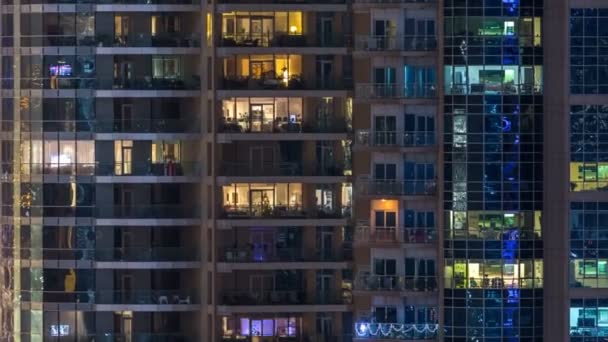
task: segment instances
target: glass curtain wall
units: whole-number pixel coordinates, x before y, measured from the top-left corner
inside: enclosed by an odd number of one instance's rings
[[[541,226],[542,208],[542,125],[543,121],[542,72],[542,0],[446,0],[444,4],[445,24],[445,109],[444,161],[445,165],[444,193],[445,235],[445,282],[444,341],[520,341],[542,340],[543,259]]]

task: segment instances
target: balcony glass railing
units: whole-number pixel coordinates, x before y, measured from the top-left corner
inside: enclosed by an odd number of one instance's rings
[[[437,39],[433,36],[413,36],[409,35],[395,36],[388,36],[369,35],[365,36],[357,36],[355,42],[355,50],[374,51],[431,51],[437,49]]]
[[[437,281],[435,276],[409,276],[387,275],[373,275],[365,274],[358,277],[355,282],[355,289],[362,291],[407,291],[420,292],[437,291]]]
[[[292,34],[280,32],[257,34],[248,33],[240,34],[235,34],[223,33],[219,45],[222,47],[346,47],[351,45],[351,40],[348,35],[338,34],[331,36],[296,34]]]
[[[287,117],[275,118],[262,123],[257,120],[256,121],[253,115],[243,118],[222,118],[219,130],[223,133],[313,133],[346,133],[350,131],[345,119],[334,119],[323,122],[302,122],[301,118],[289,121]],[[328,117],[334,117],[330,113]]]
[[[355,93],[357,98],[368,99],[390,99],[429,98],[435,98],[437,95],[437,88],[435,83],[419,83],[397,84],[371,83],[357,84]]]
[[[98,35],[95,37],[96,45],[100,47],[174,47],[200,47],[200,33],[188,33],[175,32],[171,33],[159,33],[152,35],[148,33],[144,34],[133,34],[128,36],[116,35]]]
[[[101,47],[200,47],[199,33],[177,33],[164,33],[152,35],[148,33],[144,34],[133,34],[128,36],[124,36],[109,34],[98,34],[94,36],[58,35],[41,35],[21,36],[21,46],[26,47],[92,46]]]
[[[200,207],[189,207],[185,205],[162,205],[154,204],[134,206],[95,206],[91,205],[85,206],[57,206],[49,205],[41,206],[27,205],[25,202],[21,207],[15,208],[11,205],[5,205],[1,206],[2,216],[9,216],[20,215],[23,217],[84,217],[114,219],[200,219]]]
[[[221,299],[222,305],[303,305],[307,304],[311,305],[318,304],[343,304],[344,300],[338,296],[332,291],[322,293],[310,294],[302,290],[278,290],[268,291],[262,290],[258,291],[254,290],[235,290],[233,291],[226,291],[222,294]]]
[[[38,163],[20,164],[20,173],[30,175],[66,175],[89,176],[184,176],[196,177],[201,175],[201,162],[176,162],[170,161],[162,163],[155,163],[144,161],[140,162],[102,163]],[[9,163],[1,163],[2,171],[10,176],[14,170],[13,165]]]
[[[221,256],[221,260],[226,262],[247,263],[270,262],[310,262],[333,261],[347,261],[351,255],[337,250],[309,250],[301,248],[297,248],[279,247],[275,248],[264,245],[259,247],[253,246],[238,248],[228,248],[224,250]]]
[[[357,182],[358,191],[365,195],[376,195],[380,196],[384,195],[389,196],[428,196],[436,194],[436,180],[432,179],[422,180],[385,180],[361,178]]]
[[[58,77],[42,77],[38,78],[26,77],[21,78],[20,84],[22,89],[48,89],[53,90],[70,89],[109,90],[125,89],[123,90],[196,90],[200,89],[200,80],[198,76],[192,75],[193,76],[182,78],[175,77],[167,78],[154,78],[146,76],[138,77],[133,77],[128,79],[118,78],[89,78],[67,77],[62,76]],[[14,80],[6,78],[2,80],[2,89],[12,89]]]
[[[100,120],[96,119],[86,120],[23,120],[19,121],[21,131],[30,132],[84,132],[107,133],[200,133],[200,126],[198,120],[194,119],[190,120],[186,119],[165,119],[161,118],[153,119],[142,119],[122,120]],[[14,121],[0,121],[1,131],[14,131]]]
[[[313,164],[310,168],[305,163],[295,162],[224,162],[222,165],[222,175],[227,176],[247,176],[251,177],[260,176],[340,176],[344,175],[344,169],[340,164],[330,165]]]
[[[377,131],[361,130],[356,132],[356,143],[365,146],[375,146],[379,147],[388,146],[415,147],[432,146],[436,144],[435,136],[435,132],[426,132],[412,131],[408,132],[386,131]]]
[[[293,2],[289,0],[222,0],[218,3],[227,3],[260,4],[293,4]],[[299,3],[302,4],[341,4],[345,3],[345,0],[331,0],[327,1],[317,0],[300,0]]]
[[[149,205],[127,206],[95,206],[95,213],[97,218],[155,218],[159,219],[170,218],[180,219],[184,218],[187,219],[200,218],[200,208],[196,206],[191,208],[187,205],[169,205],[151,204]]]
[[[201,5],[200,0],[26,0],[21,2],[22,5],[29,4],[113,4],[136,5],[160,5],[158,4],[167,5]],[[12,3],[12,0],[8,0],[8,4]]]
[[[334,208],[329,208],[319,207],[307,210],[298,205],[267,205],[250,205],[244,204],[242,205],[227,205],[223,207],[223,217],[230,219],[266,218],[289,219],[331,219],[348,218],[351,214],[351,210],[349,206]]]
[[[157,290],[137,290],[127,291],[105,290],[96,290],[92,289],[87,291],[75,291],[71,292],[61,291],[21,291],[21,300],[25,302],[40,302],[38,301],[57,303],[76,303],[99,304],[126,304],[149,305],[191,305],[200,303],[200,290],[181,289]]]
[[[258,77],[243,76],[233,75],[225,76],[222,85],[222,89],[227,90],[345,90],[351,88],[348,82],[344,81],[339,81],[330,78],[324,79],[305,79],[300,75],[296,74],[292,74],[288,77],[277,75]]]
[[[188,261],[193,262],[200,261],[200,249],[193,248],[173,247],[153,247],[149,248],[141,247],[127,247],[123,248],[100,248],[86,249],[72,248],[25,248],[20,250],[20,255],[22,259],[35,260],[51,260],[74,261],[96,261],[100,262],[119,261],[133,262]],[[3,256],[14,251],[12,248],[2,248]]]
[[[355,242],[364,243],[370,242],[375,243],[395,243],[418,244],[428,244],[436,241],[436,229],[432,227],[370,227],[368,223],[363,223],[356,226],[355,237]]]
[[[169,161],[163,163],[141,162],[104,163],[97,163],[96,168],[96,175],[99,176],[201,176],[201,162],[187,162],[181,161],[179,162]]]
[[[435,323],[423,324],[393,323],[375,323],[359,322],[355,324],[355,339],[368,339],[372,340],[376,339],[385,341],[390,340],[432,340],[436,339],[439,326]]]
[[[178,333],[141,333],[123,334],[112,332],[106,333],[99,333],[92,335],[86,335],[86,341],[107,342],[192,342],[199,341],[202,339],[193,335],[186,335]]]

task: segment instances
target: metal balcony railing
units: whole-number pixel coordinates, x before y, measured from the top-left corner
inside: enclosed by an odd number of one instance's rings
[[[351,37],[343,34],[337,34],[329,36],[316,35],[312,34],[294,34],[282,32],[266,32],[268,33],[255,34],[251,33],[239,34],[222,33],[222,36],[219,42],[219,47],[347,47],[351,45]]]
[[[200,79],[196,74],[188,77],[154,78],[150,76],[146,76],[126,78],[115,78],[93,77],[86,78],[61,76],[53,77],[21,77],[20,84],[22,89],[46,89],[50,90],[71,89],[106,90],[116,90],[120,89],[129,90],[200,90]],[[13,89],[14,78],[4,78],[2,81],[2,89]]]
[[[434,146],[436,143],[436,139],[435,132],[428,132],[412,131],[408,132],[386,131],[357,130],[356,135],[356,143],[361,145],[368,146],[384,147],[387,146],[412,147]]]
[[[289,305],[340,304],[344,303],[343,299],[338,297],[333,291],[322,293],[317,293],[312,295],[303,290],[273,290],[269,291],[265,290],[230,290],[224,292],[221,297],[221,301],[222,305]]]
[[[376,340],[376,339],[384,341],[391,340],[431,340],[436,339],[439,325],[435,323],[419,324],[397,323],[377,323],[359,322],[355,324],[355,334],[354,338],[358,340],[364,339],[367,340]]]
[[[162,163],[155,163],[144,161],[139,162],[103,163],[22,163],[19,166],[21,174],[34,175],[66,175],[89,176],[191,176],[195,177],[201,174],[201,162],[177,162],[169,161]],[[11,163],[1,163],[2,173],[12,176],[15,166]]]
[[[310,168],[304,163],[294,161],[284,162],[258,162],[254,161],[248,162],[232,162],[224,161],[222,165],[221,175],[226,176],[247,176],[251,177],[270,176],[340,176],[344,175],[344,168],[337,163],[328,165],[316,164]]]
[[[355,94],[357,98],[366,99],[424,99],[437,97],[437,86],[433,83],[418,83],[398,84],[376,83],[360,83],[356,85]]]
[[[44,206],[33,205],[23,202],[20,207],[16,208],[12,205],[1,205],[1,216],[10,216],[19,215],[23,217],[81,217],[115,219],[200,219],[200,207],[189,207],[185,205],[161,205],[157,204],[124,206],[119,205],[111,206],[96,206],[92,205],[70,206],[44,205]]]
[[[200,290],[192,289],[144,290],[118,291],[120,290],[99,290],[91,289],[87,291],[75,291],[71,292],[63,291],[21,291],[21,300],[25,302],[68,303],[109,304],[161,305],[185,305],[200,304]]]
[[[362,274],[356,278],[355,285],[355,290],[366,291],[403,291],[422,292],[437,291],[437,280],[435,276],[409,276],[387,275],[380,275]]]
[[[258,125],[254,125],[254,123],[258,124],[259,120],[254,119],[252,115],[241,118],[222,118],[219,128],[220,132],[225,133],[316,133],[347,133],[350,131],[345,119],[333,119],[326,122],[302,122],[301,118],[302,114],[298,114],[298,118],[291,121],[286,117],[277,117],[273,120],[267,121]],[[328,117],[335,117],[329,113]]]
[[[314,250],[310,251],[303,248],[295,248],[266,246],[260,247],[253,246],[237,248],[228,248],[224,249],[220,259],[225,262],[248,263],[273,262],[301,262],[346,261],[350,259],[352,253],[344,253],[338,250]]]
[[[369,222],[361,222],[357,224],[355,232],[355,241],[361,243],[366,243],[370,242],[375,243],[395,243],[418,244],[427,244],[434,243],[437,237],[437,233],[435,227],[387,227],[369,226]]]
[[[333,208],[318,207],[307,210],[303,208],[299,205],[224,205],[222,214],[224,218],[234,219],[263,218],[292,219],[305,219],[314,218],[318,219],[343,218],[348,218],[352,215],[350,206],[346,206]]]
[[[221,89],[226,90],[346,90],[351,88],[350,84],[344,80],[339,81],[332,78],[320,79],[305,79],[300,75],[296,74],[292,74],[287,77],[277,74],[268,73],[260,77],[254,77],[234,75],[228,75],[224,77]]]
[[[437,49],[437,38],[433,36],[423,36],[401,35],[396,36],[376,35],[364,35],[360,36],[356,36],[355,43],[355,50],[374,51],[432,51]]]
[[[200,5],[200,1],[194,0],[26,0],[21,3],[22,5],[31,4],[112,4],[135,5]]]
[[[115,261],[138,262],[160,262],[169,261],[174,262],[183,261],[189,261],[193,262],[200,261],[200,249],[195,248],[173,247],[125,247],[123,248],[25,248],[19,250],[20,258],[30,260],[48,260],[75,261],[91,261],[106,262]],[[14,255],[14,248],[2,248],[2,256]]]
[[[388,180],[372,179],[365,177],[360,177],[356,182],[357,191],[364,195],[387,196],[428,196],[436,194],[436,180],[432,179],[424,180]]]
[[[105,333],[101,333],[85,335],[86,341],[107,342],[192,342],[199,341],[202,339],[192,334],[188,335],[180,333],[140,333],[122,334],[114,332],[109,332]]]
[[[394,3],[394,4],[425,3],[434,4],[438,1],[434,0],[355,0],[355,3],[360,3],[385,4],[389,4]]]
[[[147,119],[143,118],[139,119],[123,120],[119,119],[113,120],[101,120],[93,118],[89,120],[22,120],[18,122],[21,130],[27,132],[83,132],[106,133],[200,133],[200,125],[198,120],[194,119],[190,120],[186,119]],[[14,130],[15,121],[4,120],[0,122],[0,129],[5,132]]]
[[[71,46],[118,47],[200,47],[199,33],[184,33],[176,32],[174,33],[160,33],[153,35],[149,33],[143,34],[143,33],[128,35],[99,34],[92,36],[64,35],[21,35],[21,45],[24,47],[48,47]]]

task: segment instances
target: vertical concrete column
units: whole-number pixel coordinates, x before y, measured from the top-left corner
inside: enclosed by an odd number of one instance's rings
[[[544,341],[568,341],[569,330],[568,311],[568,263],[569,259],[568,236],[568,214],[569,210],[568,193],[568,167],[569,161],[568,140],[569,105],[568,101],[569,87],[569,42],[569,7],[568,0],[552,0],[545,3],[543,23],[544,67],[544,202],[542,217],[544,253]]]

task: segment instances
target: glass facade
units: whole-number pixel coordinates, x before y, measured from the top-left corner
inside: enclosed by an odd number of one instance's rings
[[[572,8],[570,15],[570,90],[571,94],[608,94],[608,9],[586,8]]]
[[[574,298],[570,300],[569,320],[570,342],[594,342],[605,341],[608,336],[608,298]]]
[[[571,106],[570,115],[570,188],[572,192],[587,191],[604,191],[608,186],[608,106],[602,105],[577,105]]]
[[[445,292],[444,305],[445,341],[497,341],[542,340],[543,257],[541,240],[543,121],[542,75],[543,71],[542,32],[542,1],[447,0],[445,4],[445,61],[444,155],[445,169],[444,189],[445,231]]]
[[[598,288],[608,288],[608,202],[572,202],[570,210],[570,287]]]

